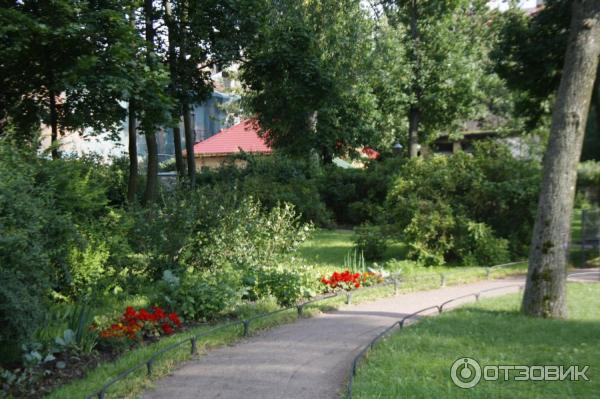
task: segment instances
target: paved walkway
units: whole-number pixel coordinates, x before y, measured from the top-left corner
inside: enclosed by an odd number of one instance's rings
[[[507,279],[483,281],[476,283],[405,294],[358,305],[343,306],[340,310],[304,319],[266,331],[230,346],[214,349],[198,359],[187,363],[170,375],[157,382],[156,388],[145,392],[143,399],[211,399],[215,398],[240,399],[304,399],[339,398],[339,392],[344,386],[353,357],[377,334],[403,316],[429,306],[437,305],[449,299],[487,289],[524,282],[522,276]],[[493,296],[516,291],[518,288],[507,288],[482,295]],[[451,306],[459,306],[459,302]]]

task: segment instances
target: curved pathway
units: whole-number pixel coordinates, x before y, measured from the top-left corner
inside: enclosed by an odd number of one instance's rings
[[[470,284],[404,294],[357,305],[345,306],[334,312],[321,314],[263,332],[232,345],[211,350],[200,358],[186,363],[172,374],[158,381],[156,387],[142,395],[146,399],[217,399],[238,399],[242,398],[257,399],[337,399],[347,377],[352,359],[377,334],[404,316],[426,307],[440,304],[445,301],[459,296],[493,288],[524,282],[524,277],[514,277],[506,279],[482,281]],[[518,290],[513,287],[486,293],[483,297],[501,295]],[[469,298],[450,304],[454,307],[473,300]]]

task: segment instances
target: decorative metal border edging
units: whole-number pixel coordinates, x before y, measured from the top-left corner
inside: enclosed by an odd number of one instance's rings
[[[188,342],[190,345],[190,353],[193,355],[197,354],[197,339],[210,335],[216,331],[222,330],[237,325],[242,325],[243,329],[242,336],[248,336],[251,322],[260,319],[272,316],[296,308],[298,317],[301,317],[306,306],[333,298],[346,295],[346,305],[351,303],[353,292],[385,287],[394,284],[394,294],[399,294],[400,283],[412,282],[420,280],[434,277],[438,274],[440,281],[440,287],[445,286],[447,276],[443,273],[431,273],[433,274],[416,276],[409,278],[402,278],[400,274],[393,274],[389,276],[381,283],[368,287],[364,287],[354,291],[341,291],[327,295],[321,296],[293,306],[279,309],[275,311],[261,314],[242,320],[237,320],[217,326],[206,331],[181,340],[165,347],[157,351],[147,359],[130,368],[123,371],[105,383],[102,387],[84,398],[89,399],[105,399],[109,388],[114,384],[125,378],[136,371],[145,367],[147,371],[147,376],[152,376],[154,363],[160,355],[182,346]],[[407,316],[378,335],[371,343],[359,353],[360,356],[364,355],[369,348],[377,341],[393,328],[400,323],[404,325],[404,320],[417,315],[421,312],[435,308],[441,313],[442,309],[437,306],[428,308],[420,310],[420,312]],[[486,278],[489,278],[492,271],[497,268],[523,263],[525,261],[519,261],[485,268],[486,272]],[[353,363],[353,372],[351,379],[355,372],[358,357]],[[352,378],[349,387],[351,389]]]

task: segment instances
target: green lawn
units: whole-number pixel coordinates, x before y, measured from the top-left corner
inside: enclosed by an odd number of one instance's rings
[[[568,284],[569,320],[546,320],[529,318],[519,313],[520,297],[516,294],[485,300],[436,317],[423,320],[417,324],[394,334],[377,345],[360,367],[355,381],[353,398],[540,398],[600,398],[600,284]],[[484,365],[589,365],[588,375],[589,382],[554,381],[550,382],[534,381],[482,381],[473,389],[462,389],[453,384],[450,377],[450,368],[454,361],[462,357],[472,357]]]
[[[343,268],[344,260],[348,253],[354,251],[353,231],[349,230],[329,230],[319,229],[314,232],[312,237],[303,244],[300,249],[300,256],[308,263],[325,270],[339,270]],[[405,246],[401,243],[391,243],[384,256],[382,262],[393,259],[403,259],[405,256]]]

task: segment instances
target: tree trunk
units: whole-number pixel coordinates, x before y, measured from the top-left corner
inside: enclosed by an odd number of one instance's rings
[[[192,129],[190,114],[190,108],[188,103],[185,100],[183,103],[183,110],[184,130],[186,145],[187,161],[188,175],[190,187],[195,187],[195,158],[194,149],[195,139],[195,135]]]
[[[156,199],[158,191],[158,145],[155,131],[144,131],[147,145],[147,177],[146,188],[142,204],[147,205],[154,203]],[[153,0],[145,0],[144,4],[146,32],[145,32],[148,54],[151,54],[154,50],[154,41],[155,33],[153,24],[154,20],[154,15]],[[152,59],[149,55],[148,60],[148,64],[152,69]]]
[[[136,202],[138,167],[137,140],[136,118],[134,104],[134,100],[130,98],[128,113],[128,132],[129,136],[128,140],[129,148],[129,172],[128,183],[127,200],[130,205]]]
[[[51,153],[52,159],[56,160],[60,158],[58,147],[58,119],[57,114],[56,95],[54,91],[50,89],[49,96],[50,115],[51,135]]]
[[[600,54],[600,0],[574,0],[570,33],[561,82],[553,112],[549,144],[544,159],[543,177],[537,214],[529,257],[529,267],[523,303],[523,311],[530,316],[566,318],[567,312],[565,298],[566,271],[571,218],[575,189],[577,165],[580,157],[593,88]]]
[[[148,153],[147,158],[147,176],[146,189],[144,194],[143,203],[145,205],[149,205],[155,202],[158,194],[158,168],[159,164],[158,159],[158,145],[155,133],[146,132],[145,135]]]
[[[185,165],[183,157],[182,150],[181,134],[179,126],[175,126],[173,129],[173,135],[174,147],[176,166],[177,173],[179,178],[183,178],[185,175]]]
[[[164,0],[165,20],[168,32],[168,59],[171,83],[171,95],[177,102],[177,81],[178,77],[177,68],[177,53],[176,49],[177,43],[176,27],[173,15],[171,0]],[[179,122],[181,118],[181,107],[175,107],[176,111],[173,116],[177,123],[173,128],[172,132],[173,134],[174,152],[178,177],[181,178],[185,175],[185,167],[183,159],[182,151],[181,134],[179,126]]]
[[[595,111],[596,123],[596,134],[600,136],[600,66],[596,74],[596,78],[594,88],[594,96],[593,94],[594,100]]]
[[[411,21],[410,25],[411,37],[413,48],[413,93],[415,97],[414,102],[411,106],[409,112],[409,154],[410,158],[414,158],[418,156],[419,146],[419,127],[421,115],[420,106],[422,91],[420,84],[420,61],[419,52],[420,36],[418,26],[418,8],[416,0],[411,0]]]
[[[411,106],[409,113],[409,154],[410,158],[414,158],[418,156],[419,146],[418,134],[420,118],[420,110],[415,106]]]

